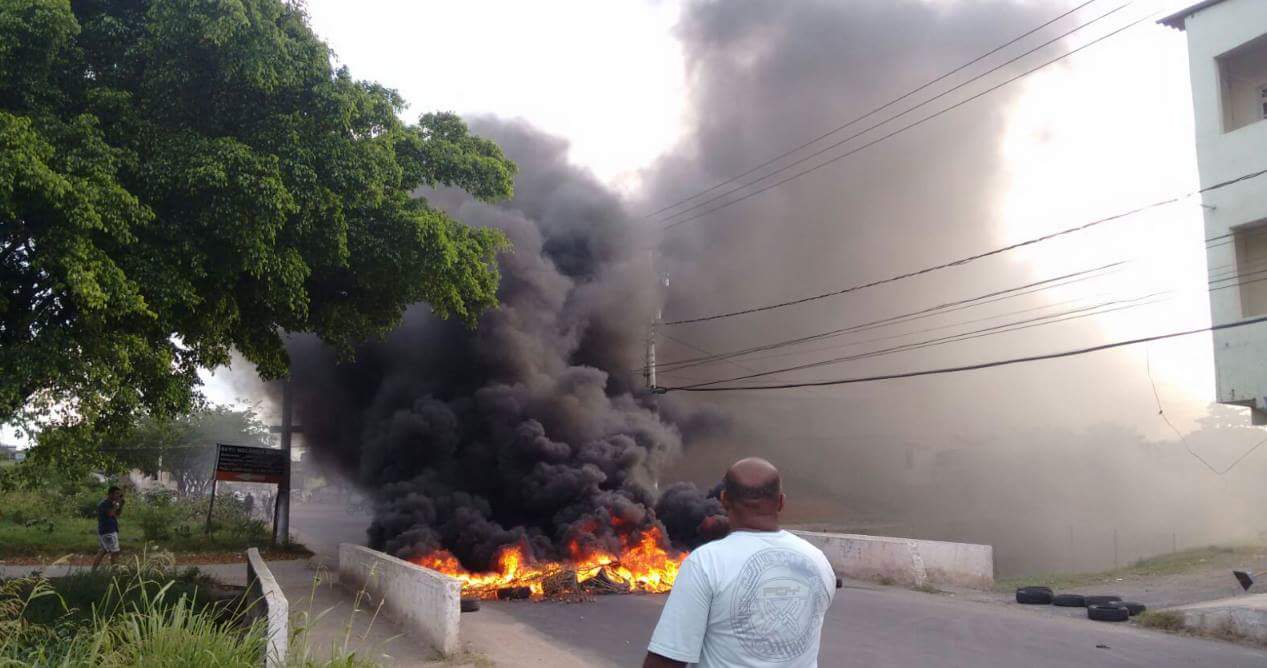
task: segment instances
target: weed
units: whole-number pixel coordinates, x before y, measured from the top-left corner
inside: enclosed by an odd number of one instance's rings
[[[943,594],[948,593],[927,582],[923,582],[912,587],[912,590],[928,594]]]
[[[1182,614],[1174,611],[1166,610],[1153,611],[1147,610],[1136,617],[1135,622],[1144,627],[1170,632],[1178,632],[1184,630],[1184,618]]]

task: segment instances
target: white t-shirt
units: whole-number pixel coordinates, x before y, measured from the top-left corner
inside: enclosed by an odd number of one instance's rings
[[[670,659],[697,664],[701,668],[740,667],[765,668],[770,666],[816,668],[824,616],[835,592],[835,575],[824,554],[810,543],[786,531],[767,532],[735,531],[723,539],[707,543],[690,554],[683,562],[648,648],[651,652]]]

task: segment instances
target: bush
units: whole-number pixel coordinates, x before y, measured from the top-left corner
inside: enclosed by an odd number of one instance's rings
[[[28,526],[34,522],[51,520],[55,515],[55,507],[48,495],[35,491],[13,491],[0,495],[0,519],[5,521],[24,526]]]
[[[174,503],[171,495],[165,492],[146,495],[132,514],[142,531],[143,538],[147,541],[157,541],[169,539],[173,528],[187,519],[180,506]]]

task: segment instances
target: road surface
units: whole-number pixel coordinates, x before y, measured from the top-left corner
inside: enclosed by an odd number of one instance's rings
[[[1138,666],[1267,667],[1267,651],[1226,643],[1163,634],[1128,626],[1046,614],[1039,610],[855,583],[838,592],[825,624],[819,665],[825,668],[848,667],[900,668],[932,666],[1055,668],[1060,667]],[[463,639],[500,665],[539,665],[561,668],[566,665],[639,666],[664,600],[663,595],[600,596],[587,603],[484,601],[483,611],[463,616]],[[291,528],[321,557],[336,560],[338,541],[363,543],[368,516],[347,513],[341,506],[296,505]],[[575,664],[550,654],[552,648],[581,659]]]
[[[894,588],[857,586],[838,591],[825,623],[819,665],[825,667],[909,668],[926,666],[988,668],[1021,666],[1025,668],[1146,666],[1267,667],[1267,652],[1234,644],[1169,635],[1117,624],[1042,615],[1027,609],[976,602]],[[588,655],[594,665],[639,666],[665,597],[661,596],[604,596],[583,604],[516,602],[485,602],[485,608],[511,617],[572,651]]]

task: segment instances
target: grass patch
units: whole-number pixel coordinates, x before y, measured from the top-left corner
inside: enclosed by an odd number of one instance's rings
[[[1166,610],[1154,611],[1148,610],[1135,617],[1135,622],[1144,627],[1169,632],[1180,632],[1184,630],[1184,619],[1182,614],[1174,611]]]
[[[70,668],[144,666],[221,666],[233,668],[257,668],[262,664],[267,642],[265,625],[244,590],[228,591],[195,569],[173,570],[174,559],[169,553],[138,555],[120,569],[50,579],[37,576],[0,582],[0,667],[55,666]],[[364,668],[379,665],[342,648],[334,648],[329,658],[316,658],[309,652],[307,635],[301,630],[293,634],[287,665],[299,668]]]
[[[1234,568],[1267,552],[1267,546],[1251,545],[1247,546],[1210,546],[1180,551],[1140,560],[1122,568],[1090,573],[1051,573],[996,579],[995,587],[996,591],[1009,592],[1023,586],[1047,586],[1057,590],[1065,590],[1092,585],[1111,583],[1119,579],[1130,579],[1181,574],[1207,568]]]
[[[945,594],[946,592],[927,582],[913,586],[911,589],[918,592],[929,594]]]
[[[249,547],[269,544],[271,537],[270,527],[250,513],[243,503],[230,497],[217,499],[210,536],[205,533],[207,499],[177,499],[161,494],[147,497],[131,495],[119,520],[121,548],[127,553],[140,553],[147,545],[154,544],[179,555],[236,553]],[[98,549],[96,506],[105,491],[94,489],[65,494],[18,490],[0,492],[0,559],[54,559],[69,555],[94,555]],[[298,555],[310,554],[302,545],[293,545],[288,551]]]

